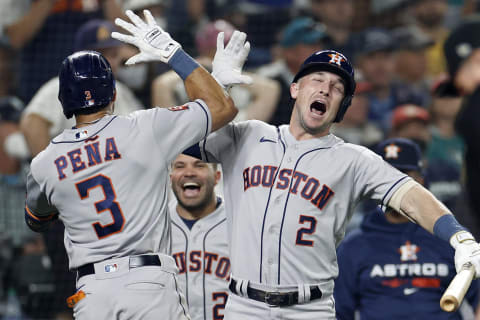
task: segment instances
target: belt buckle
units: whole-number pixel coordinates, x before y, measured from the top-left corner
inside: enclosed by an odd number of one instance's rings
[[[279,292],[266,292],[265,295],[264,299],[267,304],[271,306],[281,306],[283,303],[283,294]]]

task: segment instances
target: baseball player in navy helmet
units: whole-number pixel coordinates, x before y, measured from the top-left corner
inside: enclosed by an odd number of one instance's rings
[[[199,156],[206,161],[221,163],[223,171],[232,273],[230,287],[231,292],[225,310],[225,319],[335,319],[335,311],[333,294],[334,280],[339,274],[335,250],[344,236],[346,224],[352,215],[356,204],[363,199],[372,199],[401,213],[439,237],[438,241],[449,241],[456,250],[455,259],[457,270],[466,262],[472,262],[480,276],[480,246],[469,232],[459,224],[449,210],[420,184],[387,163],[378,155],[364,147],[346,143],[329,132],[332,123],[341,121],[350,104],[355,88],[354,71],[347,57],[340,52],[327,50],[316,52],[306,59],[298,71],[290,87],[291,97],[295,100],[289,125],[273,126],[255,120],[228,124],[185,152]]]
[[[68,299],[76,319],[189,319],[184,297],[179,290],[177,279],[178,270],[170,253],[170,220],[167,209],[168,171],[170,164],[182,150],[234,119],[237,111],[232,101],[213,77],[182,50],[180,45],[158,26],[150,12],[145,11],[146,22],[128,10],[127,15],[133,23],[117,20],[120,25],[133,35],[113,34],[111,36],[138,46],[141,52],[128,60],[128,64],[144,61],[160,61],[166,63],[183,78],[192,102],[179,106],[138,111],[126,116],[112,116],[115,100],[115,80],[109,63],[100,53],[92,51],[81,51],[68,56],[62,63],[59,74],[60,86],[59,96],[66,118],[75,117],[76,125],[53,139],[47,148],[33,159],[28,177],[25,219],[30,228],[38,232],[46,229],[51,221],[58,218],[65,224],[65,245],[69,260],[69,268],[77,272],[77,293]],[[246,35],[237,31],[225,49],[221,43],[213,73],[220,79],[236,82],[241,81],[241,69],[249,48],[245,43]]]

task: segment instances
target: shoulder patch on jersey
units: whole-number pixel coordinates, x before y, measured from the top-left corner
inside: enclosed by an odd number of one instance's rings
[[[189,106],[187,104],[183,104],[185,105],[177,106],[169,107],[168,110],[171,111],[180,111],[189,109]]]

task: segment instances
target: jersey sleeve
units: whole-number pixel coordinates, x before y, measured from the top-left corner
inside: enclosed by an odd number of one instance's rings
[[[25,220],[27,225],[34,231],[44,231],[51,221],[55,220],[58,216],[58,212],[56,208],[50,204],[45,193],[42,191],[40,186],[33,176],[32,172],[30,172],[27,177],[27,190],[25,210]]]
[[[155,143],[165,154],[167,163],[173,161],[176,156],[189,147],[203,139],[210,133],[211,127],[211,115],[209,109],[202,100],[197,100],[184,105],[167,108],[154,108],[134,113],[137,119],[139,127],[145,127],[150,126],[152,130]]]
[[[357,189],[355,191],[357,199],[369,198],[378,202],[381,206],[385,206],[389,201],[391,197],[397,189],[412,178],[395,168],[385,161],[378,155],[369,149],[363,148],[356,161],[355,176],[355,185]]]

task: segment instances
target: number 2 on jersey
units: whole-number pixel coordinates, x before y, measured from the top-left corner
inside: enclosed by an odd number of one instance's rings
[[[220,312],[225,309],[225,306],[228,298],[228,294],[225,292],[213,292],[212,295],[212,300],[214,301],[221,300],[220,302],[216,304],[213,308],[213,320],[220,320],[224,319],[224,314],[223,316]]]
[[[115,191],[111,182],[110,178],[100,174],[80,182],[76,184],[76,187],[82,200],[88,198],[90,190],[100,186],[106,198],[95,203],[95,207],[98,214],[108,210],[113,218],[113,222],[106,225],[101,225],[98,221],[92,224],[95,231],[99,239],[101,239],[122,231],[125,221],[122,211],[118,202],[115,201],[116,197]]]
[[[301,224],[305,224],[306,223],[310,225],[307,227],[300,228],[297,232],[296,243],[297,245],[308,246],[313,246],[314,242],[311,240],[302,239],[304,235],[310,235],[314,233],[316,229],[316,227],[317,221],[315,217],[311,216],[304,215],[300,215],[299,219],[299,223]]]

